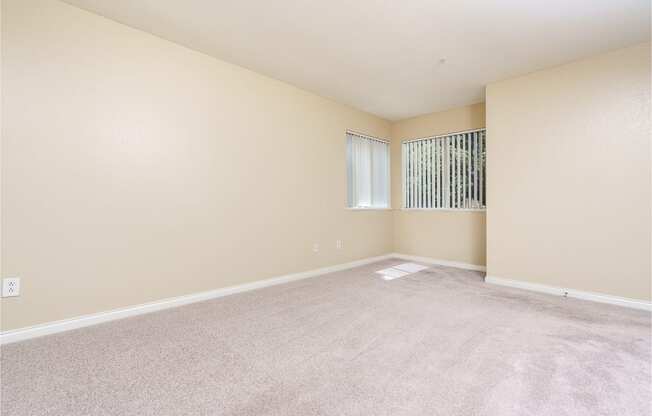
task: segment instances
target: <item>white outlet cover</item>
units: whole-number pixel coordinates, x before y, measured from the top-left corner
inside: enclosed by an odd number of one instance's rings
[[[20,278],[4,278],[2,286],[2,297],[12,297],[20,295]]]

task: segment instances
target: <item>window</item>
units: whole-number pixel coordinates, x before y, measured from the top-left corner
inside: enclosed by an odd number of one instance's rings
[[[485,129],[471,131],[403,142],[403,195],[405,208],[446,209],[484,209],[486,205],[485,168],[486,162]]]
[[[348,208],[389,208],[389,143],[379,139],[347,131],[347,167],[348,189]]]

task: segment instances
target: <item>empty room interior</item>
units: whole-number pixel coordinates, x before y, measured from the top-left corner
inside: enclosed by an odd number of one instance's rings
[[[2,416],[174,415],[645,416],[652,415],[652,285],[651,6],[649,0],[448,1],[314,0],[1,0],[1,48],[0,409]]]

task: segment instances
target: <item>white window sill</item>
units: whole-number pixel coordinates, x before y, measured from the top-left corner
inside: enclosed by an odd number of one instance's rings
[[[379,211],[392,210],[392,208],[390,207],[347,207],[344,209],[348,210],[357,211]]]
[[[465,209],[459,208],[401,208],[402,211],[432,211],[455,212],[486,212],[486,208],[463,208]]]

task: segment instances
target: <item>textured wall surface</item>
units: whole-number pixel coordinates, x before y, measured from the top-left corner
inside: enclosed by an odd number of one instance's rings
[[[487,89],[487,156],[488,160],[487,263],[489,275],[511,279],[645,300],[650,300],[650,247],[651,215],[650,148],[650,44],[648,43],[489,85]]]

